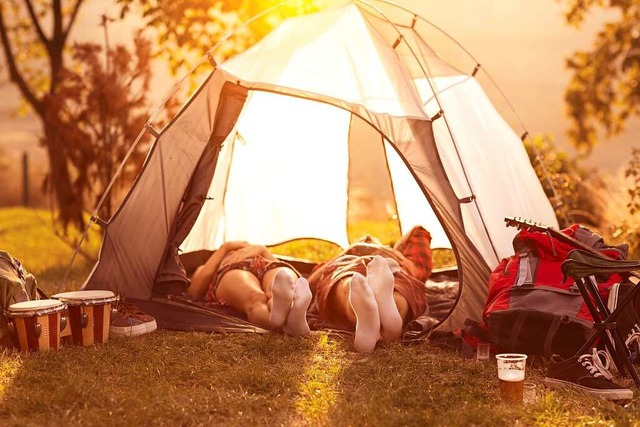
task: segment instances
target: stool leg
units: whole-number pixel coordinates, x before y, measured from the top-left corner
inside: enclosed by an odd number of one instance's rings
[[[617,367],[622,371],[626,371],[632,378],[637,387],[640,387],[640,379],[631,361],[631,355],[620,335],[617,329],[617,326],[614,321],[611,329],[611,318],[613,317],[604,303],[598,289],[596,280],[593,276],[589,276],[587,283],[583,278],[582,283],[590,288],[591,292],[589,292],[593,297],[593,302],[587,304],[595,320],[596,315],[600,324],[605,328],[607,337],[605,341],[605,345],[609,344],[609,348],[610,354],[614,355],[614,361]],[[597,308],[595,312],[590,309],[593,305],[594,301]],[[614,347],[613,352],[611,347]]]
[[[622,340],[617,329],[612,329],[610,332],[615,342],[616,352],[618,357],[616,359],[621,359],[625,369],[631,376],[636,386],[640,388],[640,378],[637,373],[631,361],[629,352],[625,344]]]

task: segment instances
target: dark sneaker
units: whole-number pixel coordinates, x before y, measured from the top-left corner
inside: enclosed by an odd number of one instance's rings
[[[547,366],[547,373],[544,382],[547,387],[554,389],[569,387],[582,391],[596,397],[611,400],[629,400],[633,398],[633,392],[629,389],[614,383],[611,374],[608,370],[609,361],[608,356],[605,352],[593,348],[593,352],[570,358],[564,359],[554,353]],[[600,358],[605,357],[604,364]]]
[[[635,363],[640,363],[640,319],[636,310],[635,301],[632,301],[624,308],[622,313],[618,316],[616,320],[618,332],[629,350],[631,356],[631,360]],[[635,286],[631,283],[616,283],[610,289],[607,305],[610,312],[617,308],[619,303],[630,290]]]
[[[135,305],[125,302],[120,302],[117,306],[117,311],[111,320],[110,331],[110,336],[136,336],[152,332],[157,329],[157,323],[153,317],[140,311]]]

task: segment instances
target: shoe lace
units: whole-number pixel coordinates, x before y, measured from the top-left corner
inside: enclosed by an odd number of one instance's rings
[[[139,312],[139,311],[138,307],[130,303],[124,301],[120,301],[117,305],[117,312],[116,317],[119,318],[129,317]]]
[[[589,372],[594,377],[603,377],[608,380],[612,380],[612,374],[608,371],[611,361],[609,354],[605,351],[594,348],[591,354],[583,354],[578,358],[578,362],[582,364]]]
[[[640,327],[637,323],[633,325],[631,330],[627,336],[625,340],[625,344],[631,354],[633,362],[640,358]]]
[[[627,337],[625,341],[625,343],[629,348],[634,342],[640,349],[640,326],[636,323],[632,328]]]

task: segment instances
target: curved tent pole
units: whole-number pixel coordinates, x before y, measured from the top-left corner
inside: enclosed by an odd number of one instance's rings
[[[97,217],[99,211],[106,199],[116,181],[145,132],[149,131],[156,136],[158,136],[152,127],[152,122],[157,116],[168,101],[191,75],[205,62],[210,61],[216,66],[215,61],[213,61],[213,52],[224,42],[233,36],[239,29],[247,26],[258,19],[292,1],[293,0],[285,0],[260,13],[255,15],[242,23],[237,27],[231,30],[226,34],[198,60],[196,64],[175,84],[166,96],[150,115],[145,124],[123,158],[113,175],[102,196],[92,211],[92,215],[85,228],[62,278],[58,286],[58,294],[66,282],[70,273],[73,264],[87,236],[92,223],[104,222]]]
[[[123,168],[147,129],[149,121],[147,122],[134,141],[116,170],[112,178],[99,201],[94,208],[90,219],[84,229],[81,237],[62,278],[58,286],[57,293],[59,293],[66,282],[72,266],[80,250],[83,243],[87,236],[92,223],[97,223],[99,220],[98,213],[106,198]]]
[[[286,4],[294,0],[285,0],[260,13],[255,15],[242,23],[237,27],[231,30],[220,39],[218,41],[214,46],[207,50],[197,63],[185,74],[181,80],[177,82],[169,93],[154,111],[151,116],[148,122],[154,119],[155,117],[168,101],[177,91],[187,78],[191,76],[200,65],[208,60],[213,63],[214,67],[217,66],[213,60],[213,52],[223,43],[233,36],[238,30],[247,26],[258,19],[270,13]]]
[[[170,99],[182,85],[188,77],[192,75],[198,67],[208,60],[216,65],[213,59],[213,52],[224,42],[234,35],[239,29],[247,26],[258,19],[289,3],[294,0],[285,0],[250,18],[237,27],[231,30],[203,55],[199,61],[173,86],[169,93],[152,113],[124,157],[96,206],[72,257],[59,286],[59,291],[66,281],[70,272],[71,267],[87,235],[91,224],[100,222],[97,214],[119,175],[145,132],[149,130],[154,133],[151,123]],[[438,30],[457,45],[474,61],[479,65],[474,56],[449,34],[434,24],[412,11],[387,0],[373,0],[387,4],[404,11],[414,16],[414,20],[417,18]],[[486,70],[484,70],[491,82],[497,89],[517,118],[520,124],[525,130],[525,135],[528,135],[522,121],[504,93]],[[354,2],[368,6],[379,14],[402,36],[396,25],[378,8],[363,0],[354,0]],[[438,96],[431,83],[429,76],[418,60],[419,65],[433,92],[437,103],[441,106]],[[550,184],[555,196],[556,192],[550,180],[545,165],[541,162],[543,170]],[[416,60],[417,56],[411,47],[407,45]],[[536,156],[540,156],[538,150],[533,146]],[[451,135],[451,132],[447,122],[447,127]],[[416,31],[419,37],[423,38]]]
[[[475,193],[469,179],[454,136],[452,132],[446,115],[443,109],[443,105],[431,78],[432,74],[428,64],[425,60],[426,71],[414,50],[409,43],[406,43],[407,47],[417,63],[434,95],[434,98],[439,108],[438,116],[442,117],[453,144],[457,156],[462,168],[465,179],[472,196],[470,201],[476,205],[485,233],[490,243],[494,254],[497,260],[500,259],[492,239],[489,233],[484,219],[478,206],[476,197],[472,195]],[[404,40],[402,34],[395,23],[390,20],[380,9],[364,0],[356,0],[354,1],[372,9],[376,12],[388,23],[392,26],[399,36],[399,40]]]
[[[478,70],[482,70],[491,83],[497,90],[515,117],[523,131],[521,138],[523,141],[530,139],[530,135],[520,116],[502,89],[497,83],[489,72],[483,67],[481,67],[480,63],[469,50],[468,50],[452,36],[444,30],[432,22],[404,7],[396,4],[388,0],[372,0],[392,6],[414,16],[414,19],[418,19],[435,29],[446,37],[456,45],[476,63],[476,69],[473,74]],[[541,159],[541,154],[535,144],[531,144],[535,157],[542,169],[545,178],[549,185],[553,194],[554,199],[559,200],[558,194],[545,164]],[[422,41],[426,43],[420,34],[414,28],[414,31]]]

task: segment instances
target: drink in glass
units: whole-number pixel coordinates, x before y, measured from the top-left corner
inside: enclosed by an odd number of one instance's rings
[[[523,399],[526,360],[527,356],[523,354],[511,353],[501,354],[496,355],[498,366],[498,375],[501,399],[507,403],[522,403]]]

